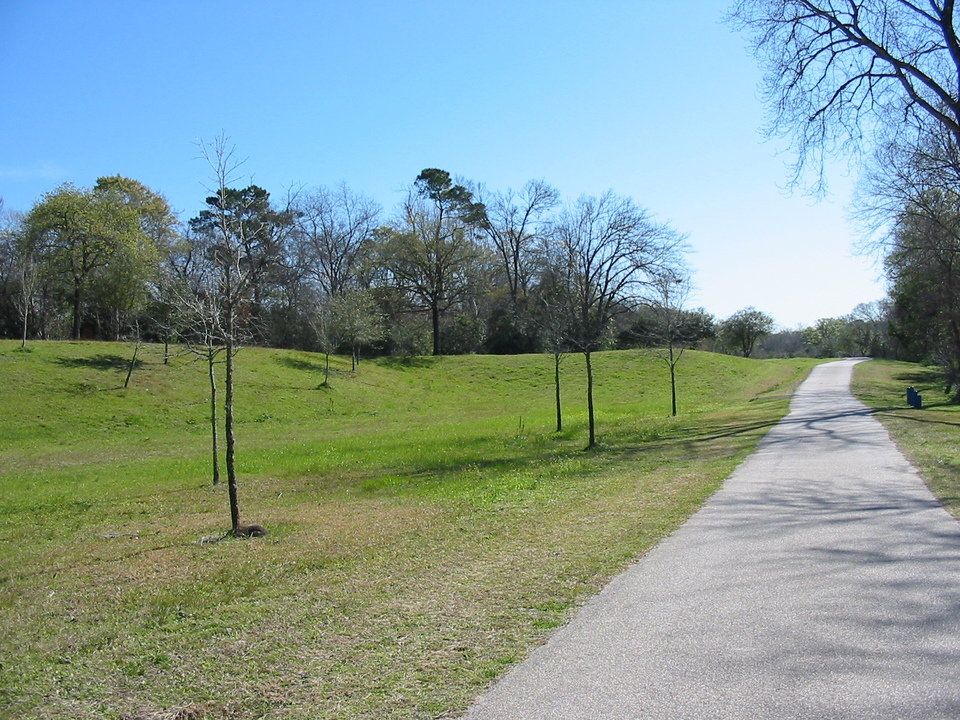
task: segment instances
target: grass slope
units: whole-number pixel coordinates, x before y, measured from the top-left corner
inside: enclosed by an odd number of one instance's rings
[[[595,357],[600,450],[586,453],[582,360],[570,355],[562,366],[568,430],[553,433],[552,357],[544,356],[384,359],[362,363],[356,374],[336,358],[330,388],[322,388],[322,358],[313,354],[250,348],[238,355],[238,462],[242,514],[270,530],[267,539],[201,543],[229,526],[225,490],[210,487],[206,379],[202,366],[182,358],[163,365],[159,348],[148,348],[126,391],[121,388],[129,346],[101,343],[35,343],[24,353],[12,341],[0,344],[0,716],[23,718],[120,718],[134,720],[257,718],[440,718],[458,714],[485,685],[563,622],[573,608],[692,513],[787,409],[787,397],[813,363],[807,360],[757,361],[700,353],[686,354],[678,368],[681,417],[671,419],[666,364],[649,352],[610,352]]]
[[[852,389],[864,403],[876,410],[876,415],[886,428],[901,450],[921,472],[933,492],[954,516],[960,517],[960,445],[957,440],[960,427],[960,405],[951,404],[944,390],[943,374],[940,370],[911,363],[877,360],[856,365]],[[906,388],[912,386],[923,395],[924,407],[918,411],[906,405]]]

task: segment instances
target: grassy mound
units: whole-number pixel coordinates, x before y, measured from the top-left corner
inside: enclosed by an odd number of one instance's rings
[[[652,352],[610,352],[596,355],[599,451],[582,452],[586,439],[582,359],[571,355],[562,363],[566,430],[554,433],[552,356],[416,358],[366,361],[352,374],[348,362],[335,357],[329,387],[323,387],[323,358],[314,354],[250,348],[239,353],[236,409],[241,510],[245,520],[267,526],[267,538],[204,543],[229,527],[225,489],[211,486],[205,368],[182,356],[164,365],[160,348],[147,347],[127,389],[121,389],[131,348],[119,343],[33,343],[25,353],[12,342],[0,342],[0,654],[0,716],[24,718],[415,718],[452,716],[614,574],[690,515],[787,409],[787,396],[814,363],[808,360],[758,361],[692,352],[678,366],[681,417],[670,418],[667,366]]]

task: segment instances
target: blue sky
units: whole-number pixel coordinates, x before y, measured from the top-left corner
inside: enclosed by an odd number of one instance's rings
[[[840,163],[828,173],[832,195],[817,202],[799,192],[783,193],[791,158],[759,134],[765,114],[758,95],[760,71],[743,38],[722,22],[728,0],[692,0],[680,4],[648,0],[438,2],[434,0],[325,2],[140,2],[0,0],[0,138],[0,193],[8,210],[24,210],[63,181],[90,187],[100,175],[128,175],[163,193],[185,220],[199,211],[211,177],[196,144],[225,133],[244,159],[243,176],[281,197],[290,186],[346,185],[375,199],[391,214],[421,168],[439,167],[494,190],[521,187],[529,178],[545,178],[568,200],[612,189],[635,200],[688,236],[698,294],[692,300],[722,318],[749,304],[771,313],[783,327],[811,324],[820,317],[841,315],[885,293],[876,262],[851,251],[858,232],[846,219],[853,183]]]

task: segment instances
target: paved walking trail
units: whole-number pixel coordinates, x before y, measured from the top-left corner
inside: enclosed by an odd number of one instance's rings
[[[960,525],[942,509],[894,445],[883,428],[848,391],[854,360],[818,365],[796,393],[788,416],[773,429],[705,507],[676,532],[612,582],[567,625],[477,701],[466,717],[470,720],[608,720],[918,719],[960,718]]]

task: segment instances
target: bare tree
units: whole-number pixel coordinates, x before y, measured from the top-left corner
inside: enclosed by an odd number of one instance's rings
[[[30,316],[35,312],[37,304],[37,296],[42,280],[38,255],[38,248],[32,236],[24,231],[22,215],[2,214],[2,226],[0,232],[4,237],[5,244],[10,248],[18,286],[17,292],[13,296],[13,302],[18,312],[21,326],[21,348],[25,348],[28,336]]]
[[[689,316],[685,307],[691,288],[689,273],[678,268],[660,274],[652,280],[649,301],[656,313],[656,323],[653,329],[655,334],[654,338],[658,345],[664,345],[663,358],[669,368],[671,391],[671,413],[674,418],[677,414],[677,392],[676,367],[683,355],[688,343],[698,335],[700,328],[693,332],[688,322]]]
[[[797,176],[813,159],[821,186],[824,155],[838,150],[858,152],[880,130],[900,144],[914,144],[915,135],[938,125],[960,144],[960,40],[956,31],[955,0],[740,0],[732,14],[733,22],[751,35],[756,53],[766,67],[764,93],[773,112],[768,130],[773,134],[791,135],[798,153]]]
[[[563,432],[563,423],[560,370],[562,361],[570,351],[574,325],[571,315],[574,303],[570,295],[572,266],[564,261],[560,248],[550,243],[544,243],[543,253],[544,263],[536,290],[537,303],[535,317],[540,337],[546,350],[553,356],[554,386],[556,425],[556,432]]]
[[[350,191],[344,184],[336,190],[320,188],[299,197],[295,205],[298,214],[296,239],[301,246],[307,274],[320,285],[323,294],[329,297],[337,297],[350,290],[353,283],[362,246],[372,236],[380,214],[380,208],[375,202]]]
[[[568,315],[571,321],[570,344],[585,356],[589,434],[588,450],[596,445],[593,385],[592,353],[602,348],[614,317],[635,305],[650,282],[677,262],[683,238],[668,226],[654,223],[647,212],[636,205],[631,199],[619,197],[610,192],[598,198],[583,197],[562,213],[556,225],[554,237],[571,284],[568,296],[571,305]]]
[[[167,271],[161,276],[159,293],[171,306],[168,316],[167,334],[176,336],[185,342],[187,351],[202,359],[206,364],[209,392],[209,415],[211,430],[212,483],[217,486],[220,481],[220,465],[218,399],[216,367],[225,348],[223,324],[222,296],[218,291],[218,273],[214,262],[215,256],[206,245],[203,237],[192,233],[178,253],[172,253]]]
[[[530,180],[518,194],[511,190],[493,195],[490,199],[480,198],[485,207],[481,227],[490,240],[496,252],[500,268],[506,281],[514,314],[519,316],[528,293],[531,279],[536,271],[536,256],[543,239],[548,214],[559,202],[559,193],[542,180]]]
[[[217,302],[210,309],[219,313],[219,330],[222,334],[225,369],[224,382],[224,408],[225,460],[231,519],[231,533],[236,536],[247,534],[251,526],[241,526],[235,465],[234,398],[235,375],[234,359],[240,345],[244,328],[244,307],[248,302],[258,303],[256,292],[260,280],[271,268],[283,251],[283,238],[278,229],[289,225],[289,215],[271,210],[268,196],[263,190],[254,186],[238,191],[228,186],[239,166],[232,156],[234,152],[222,135],[209,145],[201,143],[200,148],[203,156],[211,168],[216,185],[213,196],[207,199],[208,208],[190,221],[191,229],[208,240],[205,251],[209,253],[212,271],[210,291]]]

